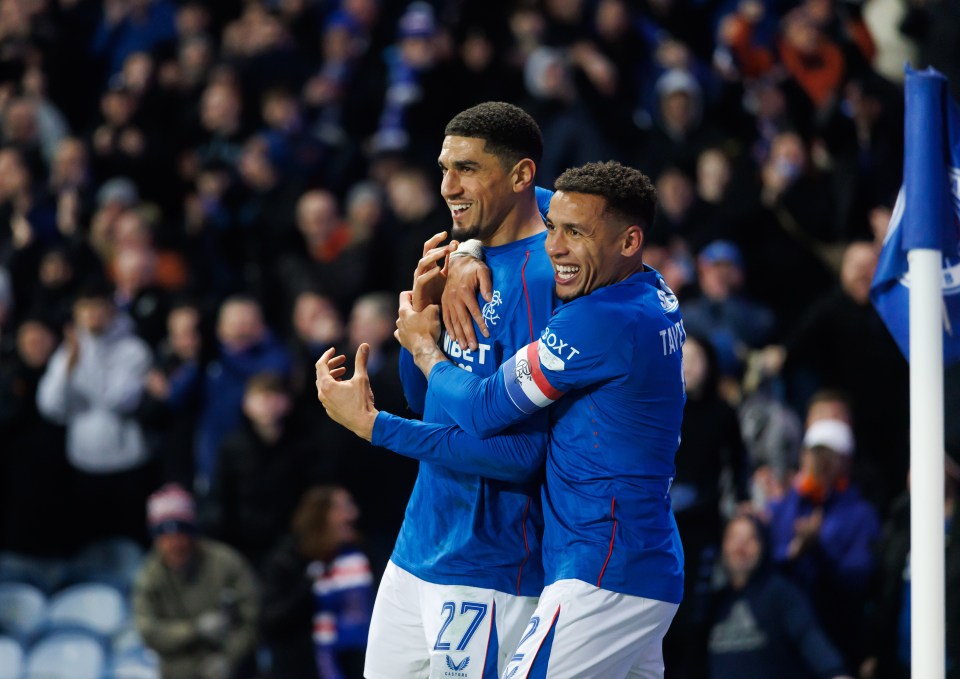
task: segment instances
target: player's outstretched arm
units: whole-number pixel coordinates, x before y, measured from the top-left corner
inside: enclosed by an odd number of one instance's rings
[[[497,435],[484,439],[469,434],[455,425],[446,425],[409,420],[384,412],[379,412],[374,425],[372,443],[411,458],[440,465],[459,472],[510,482],[525,482],[536,476],[545,460],[548,428],[546,418],[518,424]]]

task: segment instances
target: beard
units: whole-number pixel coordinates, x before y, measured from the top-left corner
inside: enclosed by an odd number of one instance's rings
[[[479,238],[481,233],[481,227],[477,224],[472,224],[468,226],[463,226],[454,224],[450,231],[452,239],[462,242],[466,240]]]

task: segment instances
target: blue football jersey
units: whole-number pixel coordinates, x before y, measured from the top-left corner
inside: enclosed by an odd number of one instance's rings
[[[391,561],[429,583],[470,585],[526,596],[538,596],[543,584],[541,545],[543,517],[540,501],[541,466],[546,454],[548,426],[547,412],[507,430],[503,440],[479,445],[501,444],[501,455],[515,457],[513,464],[505,464],[477,449],[478,441],[456,428],[441,399],[427,391],[423,406],[423,423],[408,421],[381,413],[374,429],[373,443],[422,460]],[[487,339],[477,331],[479,349],[474,352],[461,350],[444,331],[440,344],[457,371],[484,377],[496,375],[503,361],[534,339],[537,331],[550,317],[554,305],[553,270],[544,248],[546,231],[519,241],[483,250],[491,271],[494,290],[491,302],[479,299],[490,335]],[[400,365],[405,391],[416,410],[426,382],[407,352],[403,352]]]
[[[648,269],[561,306],[537,339],[507,358],[498,375],[478,380],[446,363],[436,366],[430,374],[428,394],[443,401],[447,411],[469,435],[488,436],[549,407],[551,429],[543,497],[545,520],[543,551],[546,584],[571,577],[617,592],[679,604],[683,589],[683,554],[669,498],[685,397],[682,368],[682,349],[685,333],[676,298],[656,271]]]

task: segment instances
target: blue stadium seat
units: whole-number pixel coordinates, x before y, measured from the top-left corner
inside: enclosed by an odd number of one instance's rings
[[[48,603],[44,594],[37,588],[30,584],[9,582],[11,583],[0,583],[0,629],[23,640],[35,632],[45,620],[48,607]]]
[[[68,584],[83,582],[104,582],[116,585],[124,592],[129,592],[143,562],[144,554],[142,547],[132,540],[121,538],[112,538],[95,543],[82,550],[70,563],[64,576]]]
[[[30,649],[27,658],[24,679],[103,679],[106,668],[106,653],[102,644],[93,636],[77,632],[50,633],[39,641]]]
[[[51,597],[44,626],[49,629],[82,627],[108,639],[122,629],[128,617],[128,609],[123,596],[117,588],[103,583],[85,583],[72,586],[57,593]]]
[[[15,639],[8,637],[0,637],[0,679],[20,679],[23,667],[23,649],[20,643]]]
[[[155,652],[143,646],[128,649],[122,653],[114,657],[110,674],[110,679],[160,679],[159,662]]]

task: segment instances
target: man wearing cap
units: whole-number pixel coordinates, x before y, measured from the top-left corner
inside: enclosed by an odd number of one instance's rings
[[[224,544],[196,536],[196,512],[193,498],[178,484],[168,484],[150,496],[147,507],[148,523],[154,539],[154,547],[148,556],[134,586],[133,606],[136,625],[146,644],[159,655],[162,679],[230,679],[239,676],[249,664],[256,642],[256,624],[258,609],[254,577],[250,568],[239,554]]]
[[[800,470],[789,493],[771,508],[770,536],[772,556],[810,596],[825,631],[841,652],[848,666],[859,666],[863,609],[867,588],[876,565],[874,543],[880,538],[880,522],[875,509],[861,497],[849,476],[854,448],[853,431],[845,421],[824,418],[810,424],[804,436]]]
[[[724,240],[715,240],[706,246],[697,257],[698,283],[702,294],[697,298],[684,304],[684,320],[687,331],[707,336],[717,351],[720,368],[723,375],[738,377],[742,369],[742,362],[747,349],[760,349],[774,338],[775,317],[770,309],[745,297],[741,291],[744,285],[743,259],[740,250],[734,243]]]

